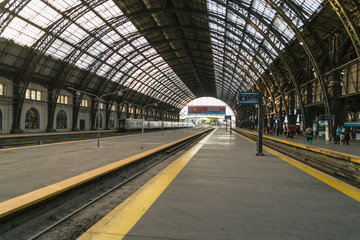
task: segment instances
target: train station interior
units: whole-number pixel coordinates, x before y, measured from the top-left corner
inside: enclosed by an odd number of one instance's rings
[[[0,0],[0,183],[0,239],[124,239],[128,240],[173,239],[267,239],[360,239],[360,125],[360,0],[25,0]],[[234,125],[197,127],[181,118],[185,108],[190,102],[204,97],[215,98],[232,110]],[[97,200],[103,189],[119,196],[107,200]],[[224,105],[214,112],[221,112],[228,121]],[[339,138],[346,128],[346,143]],[[193,106],[190,115],[200,110]],[[211,114],[214,106],[205,107]],[[112,186],[119,181],[125,186]]]
[[[257,111],[255,105],[239,105],[237,97],[240,92],[262,92],[265,126],[283,129],[285,125],[297,125],[303,129],[315,122],[319,123],[321,115],[334,115],[334,125],[360,121],[359,58],[360,54],[359,21],[359,0],[335,1],[305,0],[285,1],[263,0],[236,1],[208,0],[160,1],[154,0],[98,1],[78,1],[74,0],[52,1],[33,0],[29,1],[3,0],[0,4],[1,9],[0,48],[0,130],[1,134],[93,130],[99,125],[100,129],[116,129],[119,125],[118,119],[129,118],[164,119],[178,122],[180,110],[190,101],[200,97],[214,97],[223,101],[236,112],[238,127],[257,127]],[[355,139],[357,129],[354,124],[353,133]],[[100,111],[98,125],[95,117]]]

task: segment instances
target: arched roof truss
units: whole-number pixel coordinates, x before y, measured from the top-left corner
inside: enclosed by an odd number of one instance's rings
[[[355,52],[359,56],[359,36],[357,25],[350,16],[348,9],[355,8],[359,1],[317,0],[188,0],[184,1],[170,0],[64,0],[55,1],[37,0],[21,1],[17,0],[10,0],[0,3],[3,12],[0,17],[0,37],[10,39],[18,44],[32,48],[35,52],[64,62],[50,75],[56,76],[56,83],[51,87],[58,90],[68,85],[77,86],[86,91],[100,94],[128,87],[133,90],[126,93],[127,101],[142,105],[150,99],[162,101],[166,104],[180,108],[196,97],[210,96],[219,98],[235,109],[238,91],[263,91],[265,104],[269,111],[277,112],[280,98],[287,113],[288,93],[294,94],[300,101],[300,108],[304,111],[300,86],[309,80],[309,69],[316,73],[324,95],[325,112],[329,114],[329,105],[326,86],[322,78],[324,69],[320,63],[323,56],[331,60],[319,34],[332,31],[329,29],[315,30],[307,25],[329,3],[344,26]],[[33,55],[25,66],[22,75],[23,81],[27,83],[41,58]],[[78,76],[76,81],[71,77],[80,68],[90,73]],[[296,62],[309,61],[307,72]],[[301,43],[297,46],[293,46],[294,42]]]

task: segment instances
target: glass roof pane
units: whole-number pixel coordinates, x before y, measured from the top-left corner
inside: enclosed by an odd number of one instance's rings
[[[95,7],[94,10],[106,20],[109,20],[115,17],[117,17],[123,15],[122,11],[115,5],[113,1],[107,1],[102,4]]]
[[[65,39],[69,42],[75,45],[82,41],[83,40],[88,36],[88,33],[86,32],[76,24],[71,24],[60,34],[60,38]],[[68,20],[63,20],[66,21]]]
[[[48,27],[51,23],[57,20],[62,17],[61,15],[54,10],[49,6],[39,0],[33,0],[22,9],[19,14],[28,20],[43,28],[44,28]]]
[[[48,3],[60,11],[63,12],[71,8],[80,4],[81,4],[81,0],[61,0],[63,1],[55,0],[47,0]]]
[[[93,30],[105,24],[93,11],[88,11],[88,12],[84,14],[79,18],[76,21],[77,24],[82,27],[88,30]]]
[[[63,59],[74,50],[74,48],[68,44],[58,39],[54,41],[54,42],[49,48],[46,52],[46,54],[58,59]]]
[[[7,28],[2,32],[1,37],[13,40],[15,42],[16,42],[21,45],[28,46],[32,46],[45,32],[31,24],[17,17],[15,17],[11,22]]]

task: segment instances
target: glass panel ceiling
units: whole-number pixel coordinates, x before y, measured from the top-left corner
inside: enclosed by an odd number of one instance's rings
[[[2,33],[0,37],[10,39],[19,44],[40,50],[44,48],[45,54],[61,60],[66,60],[80,68],[89,70],[103,77],[114,76],[112,80],[145,94],[151,92],[151,97],[157,96],[170,102],[181,93],[187,95],[192,99],[196,97],[176,75],[158,54],[149,44],[146,39],[139,34],[135,26],[128,20],[124,16],[120,9],[111,1],[89,1],[88,7],[84,5],[83,1],[73,0],[31,0],[20,12],[13,11],[16,15]],[[154,88],[155,84],[165,85],[167,90],[170,94],[165,94]],[[158,73],[156,78],[148,74],[146,70],[155,68]],[[14,6],[18,1],[12,0],[5,6]],[[137,79],[143,75],[152,80]],[[116,18],[123,22],[120,24],[112,19]],[[100,62],[97,68],[93,68],[95,62]],[[118,73],[108,74],[115,69]],[[178,99],[178,107],[183,100]],[[162,68],[157,68],[158,64]]]
[[[231,93],[231,87],[238,87],[237,91],[249,91],[254,81],[259,81],[259,75],[265,71],[261,66],[268,66],[277,57],[279,52],[285,48],[285,44],[295,38],[295,33],[290,27],[265,0],[245,0],[241,1],[207,0],[207,4],[210,20],[209,24],[214,63],[217,89],[218,97],[223,99],[223,95],[227,93]],[[297,5],[306,20],[314,13],[320,10],[322,0],[303,0],[285,1],[285,6],[282,0],[272,0],[277,6],[281,6],[282,11],[286,14],[296,27],[301,28],[304,24],[293,9]],[[223,82],[231,83],[235,81],[245,81],[245,84],[227,84]],[[225,72],[235,72],[235,74],[229,74]],[[237,63],[235,68],[233,62]]]
[[[185,98],[189,100],[194,99],[194,95],[164,60],[111,0],[97,1],[90,1],[72,0],[36,0],[28,1],[10,0],[6,2],[1,19],[10,14],[14,16],[5,29],[0,33],[0,37],[10,39],[19,44],[37,49],[52,57],[66,61],[80,68],[88,70],[150,96],[165,100],[169,103],[177,99],[177,104],[182,104]],[[297,28],[301,28],[305,24],[302,19],[307,19],[320,10],[322,0],[294,0],[290,1],[276,0],[207,0],[210,36],[213,58],[215,82],[219,99],[226,93],[235,94],[237,90],[250,91],[250,87],[276,58],[289,42],[295,38],[295,33],[289,25],[268,2],[272,2],[281,9]],[[235,96],[226,96],[230,98]]]

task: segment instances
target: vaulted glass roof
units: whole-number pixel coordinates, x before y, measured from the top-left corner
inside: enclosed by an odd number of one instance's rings
[[[262,76],[279,55],[296,36],[294,28],[301,31],[305,23],[322,8],[321,0],[295,0],[291,1],[273,0],[197,0],[180,1],[136,0],[36,0],[26,1],[9,0],[0,2],[3,11],[0,16],[0,37],[12,40],[18,44],[32,48],[43,54],[91,72],[108,80],[179,108],[197,97],[210,96],[218,98],[234,106],[237,93],[241,91],[256,91]]]

